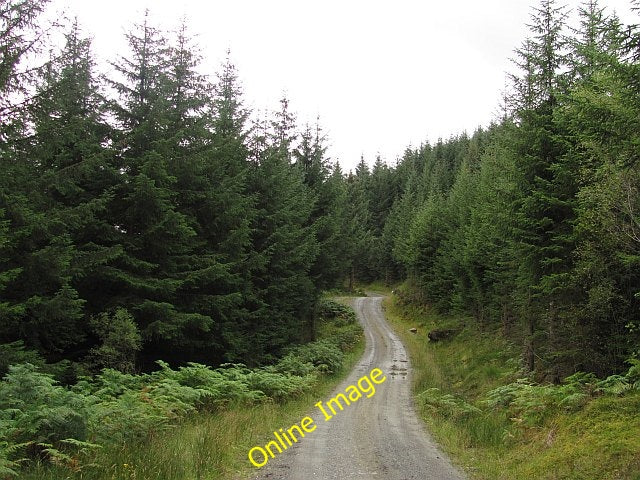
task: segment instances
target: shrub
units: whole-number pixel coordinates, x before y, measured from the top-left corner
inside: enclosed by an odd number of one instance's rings
[[[22,344],[5,345],[0,351],[9,352],[5,361],[8,372],[0,384],[0,477],[17,476],[22,463],[35,456],[79,471],[78,458],[89,454],[103,443],[120,444],[141,441],[156,432],[161,431],[196,410],[222,407],[234,402],[259,402],[269,399],[279,400],[300,394],[310,388],[320,373],[331,373],[341,368],[344,356],[343,352],[355,343],[361,331],[351,310],[334,302],[325,302],[325,313],[345,323],[330,338],[294,347],[273,366],[251,369],[242,364],[226,364],[216,368],[192,362],[173,370],[166,362],[158,361],[159,369],[153,373],[137,375],[129,373],[137,346],[137,330],[129,328],[130,317],[125,310],[118,310],[113,316],[101,315],[93,322],[104,343],[90,355],[97,363],[107,364],[116,368],[103,368],[98,375],[81,377],[71,388],[60,385],[52,374],[38,369],[55,370],[60,375],[76,374],[70,362],[39,366],[29,363],[8,366],[8,362],[30,359],[43,363],[35,353],[25,350]],[[125,338],[116,338],[113,332],[120,332]]]
[[[635,390],[640,390],[640,359],[629,359],[628,362],[631,366],[625,375],[613,375],[596,383],[596,390],[603,393],[616,395],[620,395],[628,391]]]
[[[596,389],[597,379],[593,374],[579,372],[563,380],[563,385],[542,385],[533,383],[526,379],[519,379],[515,382],[494,389],[487,393],[486,402],[489,407],[506,407],[510,416],[515,422],[530,426],[540,425],[551,414],[561,409],[568,411],[575,411],[585,405]]]
[[[302,363],[308,363],[314,366],[319,372],[326,373],[332,373],[338,370],[342,365],[344,354],[332,341],[323,339],[318,341],[303,345],[297,346],[291,353],[298,357]]]
[[[453,395],[441,392],[439,388],[429,388],[418,395],[418,399],[422,407],[429,410],[434,414],[449,418],[458,418],[481,412],[480,409],[468,403],[462,399]]]
[[[133,318],[126,309],[119,308],[111,315],[103,313],[91,318],[90,325],[101,341],[101,345],[91,350],[87,360],[89,364],[101,368],[111,368],[126,372],[133,372],[136,354],[141,348],[141,336]]]
[[[20,451],[30,444],[28,443],[11,443],[5,440],[0,440],[0,478],[19,477],[18,471],[21,465],[27,459],[18,457]],[[0,421],[0,436],[3,436],[7,432]]]
[[[169,419],[162,410],[161,406],[151,400],[146,390],[138,391],[129,390],[118,397],[100,402],[93,406],[90,422],[93,440],[99,443],[106,442],[122,443],[142,440],[152,432],[164,429]]]
[[[302,376],[309,375],[316,372],[316,368],[311,362],[302,360],[295,352],[291,352],[286,355],[275,365],[271,367],[264,367],[270,370],[281,373],[287,373],[291,375]]]
[[[349,307],[335,301],[327,299],[323,299],[318,303],[317,310],[320,317],[326,320],[333,320],[337,326],[343,326],[356,322],[356,317],[355,312]]]
[[[96,397],[102,400],[108,400],[121,395],[130,390],[136,390],[140,389],[150,381],[149,375],[140,375],[126,374],[114,369],[104,368],[101,373],[91,377],[83,377],[73,388],[73,390],[84,395]]]
[[[0,427],[2,431],[2,438],[7,439],[12,445],[29,443],[33,447],[44,444],[55,445],[66,439],[86,440],[87,434],[87,409],[90,403],[84,396],[57,385],[51,375],[39,372],[33,364],[12,365],[0,386]]]
[[[353,348],[362,334],[361,326],[355,324],[351,324],[347,326],[342,328],[338,331],[333,334],[329,341],[335,344],[340,350],[344,352],[349,350]]]
[[[16,364],[27,363],[41,367],[45,364],[44,360],[36,351],[26,349],[23,340],[0,345],[0,378],[4,377],[9,371],[9,367]]]
[[[276,400],[282,400],[293,396],[298,395],[311,388],[314,379],[314,375],[301,376],[289,375],[261,370],[257,370],[248,374],[247,378],[249,387],[253,390],[262,392],[265,395]]]

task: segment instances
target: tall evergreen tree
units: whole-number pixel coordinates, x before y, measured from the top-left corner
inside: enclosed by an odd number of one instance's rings
[[[283,99],[279,110],[273,119],[270,140],[259,153],[258,162],[250,171],[250,190],[256,197],[257,214],[252,227],[253,250],[260,261],[253,270],[252,280],[256,303],[252,316],[253,346],[246,356],[252,361],[263,361],[286,345],[302,339],[316,300],[316,293],[309,273],[317,253],[317,243],[309,221],[313,205],[313,198],[310,191],[303,181],[302,173],[291,163],[295,135],[294,128],[294,119],[288,108],[288,101]]]
[[[346,252],[342,228],[346,213],[346,192],[343,187],[343,178],[339,166],[331,169],[326,154],[325,137],[317,123],[313,131],[309,126],[301,133],[299,146],[293,153],[296,167],[301,171],[305,185],[309,188],[313,205],[309,220],[318,244],[318,254],[314,262],[310,273],[315,283],[318,288],[330,288],[336,286],[337,282],[342,279],[346,273],[343,266]]]
[[[349,266],[349,290],[353,289],[357,278],[368,282],[374,279],[375,274],[372,268],[371,259],[372,246],[374,241],[368,190],[370,175],[370,169],[362,156],[355,169],[355,174],[350,174],[347,179],[347,225],[346,229],[349,242],[348,262]]]
[[[30,344],[37,346],[45,353],[57,353],[79,345],[87,333],[82,323],[84,302],[93,300],[89,292],[95,291],[94,274],[120,253],[119,247],[109,243],[113,238],[113,229],[106,221],[106,207],[117,178],[104,145],[109,142],[110,130],[102,118],[103,102],[94,74],[89,42],[82,37],[75,23],[66,37],[66,45],[60,55],[48,66],[30,110],[34,134],[25,153],[32,162],[33,191],[40,193],[30,195],[30,206],[21,201],[24,241],[29,241],[30,245],[22,243],[26,253],[12,260],[22,262],[21,273],[11,286],[13,300],[27,299],[19,328],[12,329]],[[28,217],[38,223],[30,226],[25,221]],[[24,215],[32,207],[33,213]],[[25,158],[23,162],[28,165],[30,161]]]
[[[0,0],[0,152],[12,147],[11,142],[18,142],[23,133],[25,106],[31,98],[30,88],[33,84],[36,74],[49,62],[40,60],[39,54],[44,45],[44,32],[49,28],[42,25],[41,18],[51,0]]]
[[[204,182],[195,210],[199,237],[203,240],[201,256],[206,255],[210,259],[200,279],[205,280],[198,288],[201,305],[217,322],[216,331],[223,345],[223,359],[243,359],[252,348],[250,330],[250,312],[256,308],[256,300],[251,289],[251,278],[254,270],[262,265],[261,257],[251,250],[251,227],[256,218],[255,201],[249,191],[247,132],[248,113],[243,106],[241,90],[234,65],[227,59],[218,77],[211,103],[211,140],[203,158],[200,180]]]
[[[566,40],[563,34],[566,13],[562,7],[556,7],[554,0],[543,0],[534,12],[530,26],[532,37],[518,53],[523,73],[520,84],[527,88],[519,90],[520,106],[516,113],[520,126],[516,133],[519,185],[523,195],[517,208],[518,236],[521,245],[520,286],[520,301],[528,332],[525,355],[528,369],[535,369],[535,359],[543,356],[535,352],[541,328],[546,328],[546,334],[551,338],[547,344],[552,345],[547,360],[556,366],[561,347],[558,343],[561,336],[558,309],[564,287],[563,283],[570,266],[570,222],[573,216],[571,202],[574,186],[561,184],[571,178],[560,176],[557,168],[564,151],[553,117],[561,95],[566,92]],[[544,327],[537,324],[537,316],[546,320]]]
[[[120,95],[119,103],[114,105],[114,111],[122,127],[121,136],[118,141],[123,179],[111,203],[112,221],[117,228],[125,252],[117,264],[101,281],[112,291],[111,302],[131,309],[150,349],[146,351],[151,357],[179,348],[187,347],[192,339],[211,329],[213,319],[198,312],[180,310],[176,304],[176,296],[190,270],[195,240],[195,232],[190,219],[176,208],[176,177],[171,175],[169,165],[173,159],[167,152],[166,139],[180,137],[175,129],[180,127],[190,109],[179,102],[187,98],[166,97],[167,85],[181,80],[174,73],[171,77],[166,41],[145,15],[144,22],[126,35],[132,52],[113,66],[122,78],[111,82]]]

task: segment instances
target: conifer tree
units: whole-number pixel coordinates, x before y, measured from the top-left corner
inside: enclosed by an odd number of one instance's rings
[[[636,347],[638,339],[634,326],[637,322],[638,301],[635,295],[639,287],[637,254],[638,246],[633,233],[637,224],[636,203],[638,183],[637,166],[637,148],[631,146],[637,143],[637,100],[628,75],[634,68],[633,61],[626,63],[622,29],[615,15],[610,16],[593,1],[580,10],[581,26],[573,46],[583,73],[579,81],[567,97],[566,106],[557,117],[557,122],[567,133],[569,148],[565,160],[564,175],[575,177],[579,187],[576,197],[576,218],[574,223],[575,265],[571,279],[575,294],[572,300],[573,335],[571,340],[574,347],[573,362],[583,368],[604,375],[611,373]]]
[[[44,47],[44,33],[50,28],[43,25],[41,21],[42,16],[51,0],[0,0],[0,148],[0,152],[12,147],[11,142],[18,142],[23,133],[25,108],[31,98],[30,90],[39,71],[49,63],[39,55]]]
[[[211,100],[211,139],[202,159],[199,180],[203,184],[194,207],[199,238],[202,242],[199,258],[207,258],[204,269],[194,277],[202,284],[194,283],[191,287],[197,287],[199,305],[216,321],[215,333],[223,344],[222,354],[224,359],[244,359],[247,352],[252,350],[249,312],[255,308],[251,279],[254,270],[261,261],[251,248],[251,228],[256,216],[254,199],[249,193],[247,130],[248,113],[243,106],[242,93],[234,66],[228,57],[218,76]]]
[[[111,82],[120,95],[119,102],[114,105],[114,111],[122,127],[118,143],[123,178],[111,204],[112,220],[117,227],[124,253],[118,264],[102,281],[113,291],[112,302],[129,309],[136,319],[148,347],[146,353],[150,357],[180,347],[188,348],[190,340],[211,329],[213,319],[198,312],[180,310],[176,305],[176,296],[190,267],[196,235],[191,220],[176,208],[176,177],[170,173],[170,163],[174,160],[166,143],[167,138],[176,138],[177,134],[175,128],[188,119],[183,115],[191,108],[178,103],[186,97],[166,97],[167,85],[180,80],[171,76],[166,41],[145,15],[144,22],[126,35],[131,51],[129,57],[122,57],[114,66],[122,78]]]
[[[34,208],[40,215],[30,217],[38,221],[38,226],[25,227],[32,241],[28,255],[22,255],[21,275],[15,280],[24,286],[12,285],[13,294],[28,298],[21,329],[28,343],[37,345],[45,353],[59,352],[82,342],[87,332],[80,322],[83,316],[83,306],[87,300],[93,305],[96,273],[120,254],[119,246],[113,243],[114,230],[106,220],[106,207],[117,178],[108,150],[103,147],[110,140],[110,129],[102,119],[104,100],[98,93],[99,86],[95,78],[93,61],[88,40],[82,38],[76,22],[66,36],[66,44],[61,54],[50,63],[39,85],[37,94],[29,109],[34,134],[25,154],[34,161],[32,173],[36,195],[30,195],[30,207],[23,203],[24,208]]]
[[[254,340],[251,351],[246,353],[251,361],[263,361],[286,345],[301,340],[316,300],[316,292],[309,272],[317,254],[317,243],[309,221],[313,205],[313,199],[308,188],[304,183],[301,172],[291,162],[295,137],[293,116],[288,108],[288,101],[283,99],[279,110],[272,121],[272,129],[269,141],[259,153],[258,162],[250,172],[250,190],[256,197],[257,213],[253,224],[252,247],[259,262],[253,270],[252,279],[256,304],[252,312],[251,328]]]
[[[566,65],[566,40],[562,32],[566,15],[563,8],[556,6],[554,0],[543,0],[534,12],[530,26],[532,36],[517,53],[523,70],[518,92],[520,106],[516,113],[521,125],[516,134],[519,182],[522,198],[517,208],[518,237],[521,247],[521,260],[519,277],[521,310],[526,320],[528,334],[525,354],[529,370],[535,369],[535,352],[539,326],[535,324],[537,316],[545,319],[547,333],[555,339],[561,338],[560,323],[556,308],[561,300],[563,285],[569,268],[570,236],[572,186],[561,183],[568,178],[554,175],[563,153],[562,143],[553,118],[554,112],[567,88],[566,75],[562,72]],[[561,346],[555,345],[549,361],[555,366]]]
[[[313,206],[309,220],[318,244],[318,254],[314,262],[310,273],[314,282],[318,288],[332,288],[343,278],[346,273],[343,267],[345,252],[344,240],[342,230],[342,225],[345,220],[346,199],[341,170],[338,165],[332,169],[326,156],[325,136],[317,123],[313,131],[308,125],[300,136],[300,143],[294,154],[295,165],[301,171],[304,183],[310,190]]]

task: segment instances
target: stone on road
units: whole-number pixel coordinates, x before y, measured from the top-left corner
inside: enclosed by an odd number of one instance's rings
[[[328,398],[317,399],[325,402],[338,393],[344,393],[346,386],[356,384],[359,378],[379,367],[386,376],[386,382],[376,386],[376,393],[370,398],[363,397],[340,412],[329,421],[325,421],[319,411],[310,405],[309,411],[318,428],[287,450],[271,459],[266,466],[254,472],[251,478],[258,480],[330,480],[364,479],[405,480],[413,479],[428,480],[461,480],[465,478],[451,463],[426,432],[415,412],[411,392],[411,369],[409,359],[402,343],[385,321],[381,305],[382,297],[353,298],[351,302],[363,327],[366,338],[366,349],[356,367]]]

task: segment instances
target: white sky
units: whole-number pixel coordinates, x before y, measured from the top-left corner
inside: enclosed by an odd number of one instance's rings
[[[53,6],[77,17],[82,27],[93,39],[93,49],[100,60],[113,59],[128,52],[123,33],[134,22],[140,21],[146,8],[150,9],[152,23],[172,29],[184,15],[201,48],[205,60],[204,71],[213,76],[230,48],[232,60],[238,68],[247,105],[255,110],[276,109],[284,91],[300,124],[314,123],[317,116],[329,137],[330,156],[348,170],[356,164],[362,153],[370,164],[378,153],[391,164],[406,148],[464,131],[472,132],[478,125],[486,125],[494,118],[505,81],[505,72],[512,69],[509,59],[526,35],[531,5],[538,5],[537,0],[454,0],[437,2],[426,0],[224,0],[54,0]],[[629,0],[607,0],[601,4],[616,10],[623,18],[629,18]],[[572,9],[580,3],[576,0],[566,0]]]

